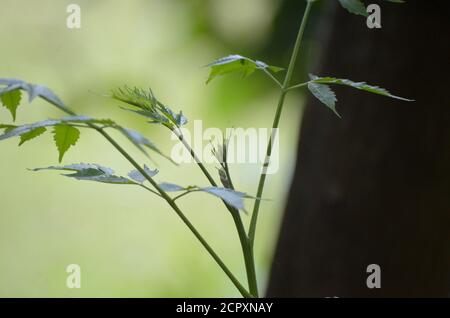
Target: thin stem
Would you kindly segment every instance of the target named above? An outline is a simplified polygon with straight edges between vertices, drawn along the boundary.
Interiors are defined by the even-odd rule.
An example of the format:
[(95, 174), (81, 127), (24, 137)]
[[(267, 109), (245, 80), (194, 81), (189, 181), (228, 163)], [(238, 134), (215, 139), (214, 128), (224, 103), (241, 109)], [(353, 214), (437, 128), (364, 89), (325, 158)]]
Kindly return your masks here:
[(263, 70), (277, 85), (281, 88), (283, 87), (282, 83), (272, 74), (265, 68), (263, 68)]
[(160, 197), (162, 196), (157, 192), (142, 184), (140, 184), (138, 185), (145, 189), (154, 194)]
[(188, 194), (194, 192), (198, 190), (189, 190), (191, 191), (187, 191), (180, 194), (174, 197), (172, 200), (175, 201)]
[[(169, 204), (176, 213), (209, 253), (239, 291), (244, 298), (252, 298), (253, 296), (242, 285), (212, 248), (206, 241), (194, 226), (184, 214), (172, 199), (147, 173), (114, 139), (101, 128), (94, 124), (88, 123), (89, 126), (97, 131), (111, 143), (133, 166), (144, 176), (157, 191), (162, 198)], [(66, 110), (67, 113), (74, 116), (77, 114), (70, 110)]]
[(195, 152), (190, 146), (185, 139), (181, 131), (173, 130), (172, 130), (183, 144), (197, 164), (207, 178), (211, 185), (217, 187), (217, 185), (213, 178), (210, 174), (206, 168), (202, 163), (198, 157)]
[(248, 292), (241, 284), (211, 247), (188, 219), (179, 208), (176, 204), (164, 190), (156, 183), (136, 161), (109, 135), (103, 130), (99, 129), (98, 132), (104, 136), (137, 170), (144, 176), (166, 201), (172, 208), (194, 235), (200, 242), (213, 258), (216, 262), (222, 269), (236, 287), (239, 290), (243, 297), (253, 297)]
[[(252, 247), (251, 245), (241, 218), (239, 211), (223, 201), (223, 202), (231, 214), (235, 223), (239, 238), (244, 258), (244, 261), (246, 269), (248, 284), (250, 292), (254, 297), (258, 297), (258, 291), (256, 275), (256, 270), (254, 260)], [(181, 131), (173, 130), (173, 131), (189, 152), (201, 170), (209, 181), (212, 186), (217, 187), (217, 184), (212, 177), (206, 168), (202, 163), (195, 152), (184, 138), (184, 137)]]
[[(307, 4), (300, 27), (298, 33), (285, 79), (282, 88), (277, 108), (272, 127), (272, 133), (267, 148), (266, 155), (258, 186), (256, 197), (261, 199), (263, 191), (266, 177), (266, 168), (270, 163), (270, 159), (272, 152), (272, 141), (275, 139), (285, 99), (292, 77), (300, 47), (312, 4), (315, 0), (307, 0)], [(254, 207), (250, 223), (249, 232), (248, 236), (250, 241), (251, 247), (253, 247), (255, 238), (257, 221), (260, 205), (260, 200), (255, 200)]]
[(246, 231), (239, 213), (239, 210), (231, 213), (232, 216), (235, 223), (236, 227), (239, 237), (244, 258), (244, 261), (246, 270), (249, 289), (251, 294), (255, 297), (259, 297), (256, 275), (256, 271), (254, 259), (253, 254), (253, 250), (247, 235)]
[(298, 84), (290, 87), (286, 89), (286, 91), (290, 91), (295, 89), (300, 88), (307, 86), (310, 82), (310, 81), (307, 82)]

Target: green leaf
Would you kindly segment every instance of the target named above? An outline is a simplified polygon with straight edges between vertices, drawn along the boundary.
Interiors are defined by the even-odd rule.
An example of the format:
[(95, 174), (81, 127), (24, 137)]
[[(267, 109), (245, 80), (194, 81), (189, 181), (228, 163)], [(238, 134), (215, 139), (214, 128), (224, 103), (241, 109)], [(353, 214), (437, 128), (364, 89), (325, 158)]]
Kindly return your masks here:
[(20, 137), (20, 141), (19, 146), (20, 146), (25, 143), (25, 142), (35, 138), (43, 134), (47, 129), (44, 127), (39, 127), (21, 135)]
[(9, 110), (13, 118), (14, 122), (16, 118), (16, 111), (20, 103), (21, 99), (21, 92), (19, 89), (15, 89), (10, 91), (2, 93), (0, 96), (1, 101), (4, 106)]
[(239, 210), (244, 210), (244, 198), (248, 198), (257, 199), (244, 193), (230, 189), (218, 187), (201, 187), (195, 186), (183, 187), (175, 184), (169, 183), (160, 183), (159, 186), (161, 189), (167, 192), (177, 192), (181, 191), (194, 192), (204, 192), (212, 195), (221, 199), (231, 206)]
[(44, 168), (38, 168), (32, 169), (32, 171), (51, 170), (70, 171), (75, 173), (63, 174), (64, 176), (74, 178), (78, 180), (94, 181), (97, 182), (113, 184), (138, 184), (131, 180), (123, 177), (114, 175), (114, 171), (112, 169), (108, 168), (95, 164), (89, 164), (79, 163), (81, 164), (76, 164), (61, 166), (52, 166)]
[(61, 125), (69, 125), (75, 123), (96, 123), (117, 128), (117, 125), (112, 121), (108, 119), (95, 119), (85, 116), (72, 116), (68, 117), (65, 117), (61, 119), (57, 120), (52, 119), (24, 125), (19, 126), (9, 125), (0, 124), (0, 129), (5, 129), (4, 135), (0, 135), (0, 141), (6, 139), (13, 137), (20, 136), (28, 133), (37, 128), (43, 127), (47, 127)]
[(8, 125), (1, 125), (4, 126), (10, 126), (10, 127), (6, 129), (3, 135), (0, 135), (0, 141), (3, 140), (13, 137), (20, 136), (24, 134), (28, 133), (37, 128), (42, 127), (46, 127), (53, 126), (61, 124), (61, 120), (44, 120), (46, 121), (35, 122), (37, 123), (23, 125), (15, 127), (16, 126)]
[(112, 98), (144, 110), (152, 111), (157, 105), (156, 99), (151, 89), (147, 91), (143, 89), (137, 88), (130, 88), (127, 86), (122, 87), (111, 90), (111, 96)]
[(337, 101), (335, 93), (331, 90), (329, 86), (322, 84), (318, 84), (313, 82), (309, 82), (311, 83), (308, 83), (308, 88), (311, 93), (320, 101), (333, 111), (338, 117), (341, 117), (339, 113), (337, 111), (335, 105), (336, 101)]
[(139, 133), (133, 130), (121, 127), (117, 127), (118, 130), (125, 136), (142, 152), (148, 157), (148, 153), (146, 151), (144, 147), (150, 149), (164, 157), (174, 163), (174, 161), (168, 156), (164, 154), (149, 140), (145, 137)]
[(364, 16), (367, 17), (368, 15), (365, 5), (359, 0), (339, 0), (341, 6), (351, 13)]
[(313, 83), (324, 84), (332, 84), (343, 85), (355, 88), (361, 90), (376, 94), (401, 100), (406, 101), (413, 101), (413, 100), (393, 95), (383, 88), (376, 86), (369, 85), (364, 82), (356, 82), (346, 79), (342, 79), (331, 77), (318, 77), (314, 75), (310, 74)]
[(48, 88), (42, 85), (37, 85), (33, 84), (20, 80), (16, 79), (12, 79), (0, 78), (0, 85), (6, 85), (6, 88), (0, 88), (0, 96), (12, 90), (21, 89), (27, 92), (29, 97), (29, 103), (37, 97), (39, 97), (45, 100), (65, 112), (70, 112), (70, 111), (54, 92)]
[[(139, 183), (143, 183), (147, 180), (146, 177), (137, 170), (131, 170), (133, 171), (129, 172), (128, 177)], [(151, 177), (153, 177), (160, 171), (157, 169), (152, 170), (145, 165), (144, 166), (144, 171)]]
[(16, 127), (17, 129), (17, 126), (8, 124), (0, 124), (0, 129), (3, 129), (5, 134), (6, 133), (7, 133), (15, 129)]
[(204, 188), (201, 188), (198, 190), (208, 193), (217, 197), (223, 200), (231, 206), (239, 210), (243, 210), (244, 208), (244, 203), (243, 199), (245, 198), (249, 198), (249, 196), (245, 193), (225, 188), (215, 187), (208, 187)]
[(159, 123), (171, 129), (175, 126), (179, 127), (184, 125), (187, 123), (187, 119), (181, 112), (177, 114), (158, 100), (153, 93), (151, 89), (147, 91), (142, 89), (136, 88), (132, 89), (126, 86), (125, 87), (116, 89), (112, 91), (112, 98), (123, 102), (138, 108), (137, 110), (133, 109), (123, 108), (122, 109), (136, 113), (151, 120), (148, 123)]
[(63, 161), (62, 160), (64, 155), (70, 147), (75, 145), (79, 138), (80, 133), (78, 129), (74, 127), (67, 125), (61, 125), (59, 126), (55, 126), (53, 131), (55, 143), (59, 152), (59, 162)]
[(207, 67), (211, 68), (210, 74), (207, 80), (207, 84), (215, 78), (215, 77), (223, 75), (234, 72), (241, 73), (243, 77), (247, 77), (257, 70), (269, 70), (275, 73), (284, 69), (274, 66), (270, 66), (263, 62), (259, 61), (255, 61), (246, 57), (239, 55), (229, 55), (229, 56), (221, 58), (207, 65)]

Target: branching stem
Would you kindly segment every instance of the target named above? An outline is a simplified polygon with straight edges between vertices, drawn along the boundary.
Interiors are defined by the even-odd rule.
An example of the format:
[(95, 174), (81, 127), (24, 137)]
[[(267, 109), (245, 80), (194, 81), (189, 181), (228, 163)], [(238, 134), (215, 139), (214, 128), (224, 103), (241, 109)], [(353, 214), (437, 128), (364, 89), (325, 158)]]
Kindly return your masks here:
[[(256, 196), (256, 197), (261, 199), (266, 179), (266, 168), (269, 163), (272, 152), (272, 141), (275, 139), (282, 111), (284, 103), (290, 84), (303, 37), (304, 32), (310, 12), (312, 4), (315, 0), (307, 0), (307, 4), (301, 24), (298, 33), (285, 79), (282, 86), (277, 108), (272, 127), (272, 133), (267, 147), (266, 156), (261, 173)], [(260, 205), (260, 200), (255, 200), (255, 201), (248, 234), (251, 246), (253, 248), (255, 238), (257, 221)]]
[[(156, 190), (162, 198), (166, 201), (185, 224), (208, 252), (209, 253), (239, 291), (243, 297), (248, 298), (255, 297), (250, 293), (248, 292), (221, 259), (189, 220), (180, 209), (174, 201), (140, 165), (129, 155), (127, 151), (122, 148), (111, 136), (100, 127), (98, 127), (94, 124), (88, 123), (89, 126), (97, 131), (115, 147), (147, 180)], [(76, 116), (76, 113), (70, 110), (65, 111), (72, 116)]]

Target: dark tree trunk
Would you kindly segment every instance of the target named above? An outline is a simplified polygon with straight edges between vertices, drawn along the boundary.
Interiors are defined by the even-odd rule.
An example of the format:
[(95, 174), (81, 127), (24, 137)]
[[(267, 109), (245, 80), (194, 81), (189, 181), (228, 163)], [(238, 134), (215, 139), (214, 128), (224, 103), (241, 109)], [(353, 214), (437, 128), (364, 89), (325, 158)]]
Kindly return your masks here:
[[(331, 31), (317, 75), (331, 75), (380, 85), (399, 95), (416, 99), (414, 103), (402, 102), (341, 87), (335, 87), (339, 101), (337, 107), (344, 119), (340, 120), (316, 100), (310, 99), (305, 110), (298, 153), (298, 161), (275, 255), (267, 296), (310, 297), (338, 296), (343, 297), (447, 297), (449, 292), (450, 272), (450, 138), (449, 37), (449, 23), (450, 1), (409, 1), (405, 4), (399, 5), (372, 0), (382, 7), (382, 29), (367, 29), (364, 19), (336, 7), (334, 20), (328, 21)], [(366, 285), (366, 269), (369, 264), (381, 265), (381, 289), (368, 289)]]

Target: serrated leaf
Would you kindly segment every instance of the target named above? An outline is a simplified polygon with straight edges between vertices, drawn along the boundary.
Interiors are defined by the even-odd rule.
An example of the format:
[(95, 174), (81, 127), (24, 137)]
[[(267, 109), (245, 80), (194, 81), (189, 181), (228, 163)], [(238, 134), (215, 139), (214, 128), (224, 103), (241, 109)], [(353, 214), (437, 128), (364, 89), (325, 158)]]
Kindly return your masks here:
[(247, 193), (237, 191), (230, 189), (218, 187), (201, 187), (195, 186), (183, 187), (176, 184), (170, 183), (160, 183), (159, 186), (163, 191), (170, 192), (177, 192), (181, 191), (194, 192), (204, 192), (212, 195), (221, 199), (231, 206), (239, 210), (244, 210), (244, 198), (250, 198), (255, 199), (255, 198), (246, 194)]
[(59, 162), (61, 162), (65, 153), (67, 152), (70, 147), (75, 145), (79, 138), (80, 132), (77, 128), (67, 125), (61, 125), (59, 126), (55, 126), (53, 131), (55, 143), (59, 152)]
[(81, 164), (76, 164), (61, 166), (52, 166), (44, 168), (36, 168), (31, 170), (34, 171), (49, 170), (70, 171), (75, 173), (63, 174), (64, 176), (74, 178), (78, 180), (94, 181), (97, 182), (113, 184), (130, 184), (135, 185), (138, 184), (129, 179), (119, 176), (114, 175), (114, 171), (112, 169), (95, 164), (89, 164), (79, 163)]
[(133, 112), (149, 119), (150, 119), (149, 123), (158, 123), (166, 126), (171, 129), (173, 129), (174, 125), (178, 127), (185, 125), (187, 122), (187, 118), (181, 113), (183, 112), (176, 113), (162, 103), (156, 98), (151, 89), (147, 90), (136, 88), (132, 89), (126, 86), (125, 87), (116, 89), (112, 91), (112, 98), (124, 102), (139, 109), (134, 109), (122, 108), (125, 110)]
[(20, 146), (26, 142), (35, 138), (41, 135), (46, 132), (47, 129), (44, 127), (39, 127), (21, 135), (20, 137), (20, 141), (19, 146)]
[(11, 126), (3, 133), (5, 134), (0, 135), (0, 141), (3, 140), (13, 137), (20, 136), (40, 127), (46, 127), (53, 126), (61, 124), (61, 120), (44, 120), (46, 121), (35, 122), (37, 123), (23, 125), (15, 127), (16, 126), (8, 125), (2, 125), (5, 126)]
[(16, 111), (20, 103), (21, 99), (21, 92), (19, 89), (15, 89), (5, 92), (3, 92), (0, 96), (1, 101), (3, 105), (4, 106), (9, 110), (12, 116), (14, 122), (16, 118)]
[(52, 104), (65, 112), (70, 112), (70, 111), (54, 92), (48, 88), (42, 85), (31, 84), (21, 80), (16, 79), (12, 79), (0, 78), (0, 85), (6, 85), (6, 87), (0, 89), (0, 95), (12, 90), (19, 89), (25, 90), (28, 94), (30, 102), (37, 97), (41, 98)]
[(210, 74), (207, 80), (207, 84), (212, 81), (215, 77), (235, 72), (240, 73), (245, 77), (250, 75), (257, 70), (262, 70), (267, 69), (273, 72), (278, 72), (284, 69), (274, 66), (270, 66), (263, 62), (259, 61), (255, 61), (246, 57), (239, 55), (231, 55), (218, 59), (206, 66), (211, 68)]
[(341, 6), (351, 13), (364, 16), (367, 17), (368, 15), (366, 8), (363, 2), (359, 0), (339, 0)]
[(331, 90), (329, 86), (322, 84), (318, 84), (313, 82), (309, 82), (311, 83), (308, 83), (308, 88), (311, 93), (320, 101), (333, 111), (338, 117), (341, 117), (339, 113), (337, 111), (335, 105), (336, 101), (337, 101), (335, 93)]
[(377, 86), (370, 85), (364, 82), (356, 82), (346, 79), (341, 79), (333, 77), (318, 77), (314, 75), (310, 74), (312, 82), (322, 84), (332, 84), (343, 85), (351, 87), (368, 92), (393, 98), (405, 101), (414, 101), (412, 100), (401, 97), (393, 95), (385, 89)]
[(5, 134), (15, 129), (16, 127), (17, 129), (17, 126), (8, 124), (0, 124), (0, 129), (3, 129)]
[[(137, 170), (132, 170), (132, 171), (128, 173), (128, 177), (139, 183), (143, 183), (147, 180), (146, 177)], [(145, 165), (144, 164), (143, 170), (151, 177), (153, 177), (160, 171), (157, 169), (152, 170)]]
[(4, 135), (0, 135), (0, 141), (6, 139), (13, 137), (20, 136), (28, 133), (37, 128), (55, 126), (65, 124), (69, 125), (72, 123), (95, 123), (102, 124), (106, 126), (111, 126), (115, 127), (116, 125), (114, 122), (108, 119), (95, 119), (85, 116), (69, 116), (61, 119), (55, 120), (54, 119), (42, 121), (30, 124), (21, 125), (21, 126), (8, 125), (0, 124), (0, 129), (5, 129)]
[(223, 200), (231, 206), (239, 210), (243, 210), (244, 208), (244, 203), (243, 199), (247, 197), (250, 197), (245, 194), (245, 193), (225, 188), (215, 187), (208, 187), (204, 188), (200, 188), (199, 190), (213, 195)]
[(157, 107), (156, 99), (151, 89), (147, 90), (142, 89), (138, 88), (131, 88), (127, 86), (123, 86), (125, 87), (121, 87), (111, 90), (111, 97), (116, 100), (123, 102), (141, 109), (150, 111)]

